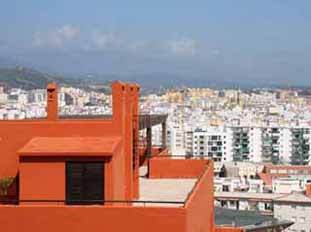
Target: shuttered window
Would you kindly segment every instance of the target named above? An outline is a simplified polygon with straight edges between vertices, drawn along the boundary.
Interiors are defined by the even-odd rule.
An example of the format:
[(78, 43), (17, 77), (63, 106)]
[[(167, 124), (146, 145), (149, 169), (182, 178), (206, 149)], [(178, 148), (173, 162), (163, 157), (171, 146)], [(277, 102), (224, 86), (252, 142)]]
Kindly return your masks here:
[(84, 204), (103, 204), (104, 198), (104, 162), (66, 162), (66, 204), (77, 204), (79, 205)]

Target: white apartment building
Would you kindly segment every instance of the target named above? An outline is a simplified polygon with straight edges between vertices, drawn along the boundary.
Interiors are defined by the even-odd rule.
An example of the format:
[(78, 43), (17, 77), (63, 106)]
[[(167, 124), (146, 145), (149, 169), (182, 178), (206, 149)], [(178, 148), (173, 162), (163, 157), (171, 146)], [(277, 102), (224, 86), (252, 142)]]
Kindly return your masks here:
[(280, 220), (289, 220), (295, 223), (285, 231), (292, 232), (311, 232), (311, 197), (306, 195), (302, 193), (294, 193), (284, 196), (274, 200), (274, 217)]
[(298, 192), (304, 190), (305, 185), (304, 184), (302, 185), (303, 182), (297, 178), (276, 178), (272, 180), (272, 190), (274, 193), (278, 193), (287, 194), (294, 192)]
[(237, 162), (233, 161), (235, 162), (228, 162), (224, 163), (224, 168), (227, 176), (232, 177), (238, 177), (241, 179), (254, 179), (257, 175), (258, 173), (262, 172), (264, 165), (260, 163), (246, 162)]
[(169, 150), (172, 155), (186, 155), (185, 146), (185, 137), (184, 130), (183, 130), (180, 128), (172, 126), (170, 126), (167, 130), (167, 145)]
[(247, 180), (248, 186), (248, 192), (257, 193), (263, 193), (264, 191), (264, 185), (263, 180), (259, 179), (249, 179)]
[(249, 137), (250, 135), (249, 144), (250, 147), (249, 152), (250, 152), (249, 156), (249, 160), (253, 162), (258, 162), (258, 163), (262, 162), (262, 155), (261, 157), (262, 151), (262, 141), (261, 136), (262, 138), (262, 132), (261, 128), (255, 127), (251, 127), (250, 130)]
[(232, 139), (229, 133), (227, 133), (226, 128), (216, 127), (218, 128), (210, 128), (205, 131), (198, 129), (186, 133), (186, 153), (188, 156), (201, 158), (208, 157), (218, 162), (224, 162), (232, 160), (232, 154), (231, 143)]
[[(229, 127), (224, 126), (210, 127), (212, 126), (193, 129), (192, 128), (184, 129), (176, 126), (168, 128), (168, 144), (172, 154), (184, 154), (191, 157), (209, 157), (216, 161), (224, 162), (237, 161), (247, 161), (259, 163), (263, 162), (277, 164), (283, 164), (306, 165), (310, 163), (311, 152), (310, 145), (311, 139), (310, 128), (265, 127), (243, 127), (239, 126)], [(159, 142), (155, 136), (155, 145)]]

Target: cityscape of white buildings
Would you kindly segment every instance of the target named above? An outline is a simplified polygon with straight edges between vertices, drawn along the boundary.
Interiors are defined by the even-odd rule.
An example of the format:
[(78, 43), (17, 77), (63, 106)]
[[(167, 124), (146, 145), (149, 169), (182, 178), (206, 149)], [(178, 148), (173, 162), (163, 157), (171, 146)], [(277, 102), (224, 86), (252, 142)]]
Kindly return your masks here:
[(215, 169), (214, 187), (215, 195), (215, 206), (226, 208), (233, 210), (254, 211), (258, 211), (265, 215), (270, 215), (281, 220), (289, 220), (295, 223), (285, 231), (291, 231), (302, 232), (311, 230), (311, 166), (275, 165), (266, 165), (262, 163), (240, 162), (227, 162), (229, 163), (215, 162)]
[[(215, 172), (214, 186), (216, 206), (237, 210), (258, 211), (282, 220), (289, 220), (295, 223), (285, 231), (302, 232), (311, 231), (311, 187), (307, 188), (311, 181), (310, 163), (311, 159), (310, 141), (311, 115), (311, 102), (309, 97), (301, 96), (296, 91), (280, 90), (273, 91), (261, 90), (246, 92), (235, 90), (190, 89), (181, 91), (173, 91), (159, 96), (153, 95), (145, 97), (142, 110), (154, 114), (168, 114), (168, 120), (167, 143), (172, 155), (183, 155), (189, 158), (210, 158), (214, 160)], [(161, 126), (153, 131), (153, 144), (160, 144)]]
[[(300, 97), (297, 91), (281, 90), (270, 91), (266, 90), (257, 90), (249, 92), (243, 92), (235, 90), (188, 89), (183, 91), (169, 92), (163, 95), (150, 95), (145, 97), (142, 108), (143, 111), (155, 114), (168, 114), (168, 130), (167, 143), (172, 154), (198, 157), (208, 157), (222, 162), (235, 161), (268, 162), (275, 164), (284, 164), (305, 165), (310, 163), (310, 152), (311, 104), (309, 97)], [(153, 133), (155, 144), (160, 139), (156, 137), (161, 135), (160, 128)]]
[[(171, 154), (191, 158), (209, 158), (215, 160), (215, 177), (214, 182), (216, 206), (239, 210), (255, 210), (266, 214), (270, 214), (279, 219), (286, 219), (295, 222), (287, 231), (311, 231), (311, 192), (306, 196), (306, 187), (311, 181), (311, 151), (310, 147), (311, 137), (311, 101), (308, 96), (300, 96), (298, 91), (282, 90), (256, 90), (245, 92), (238, 90), (187, 89), (179, 91), (170, 91), (160, 95), (150, 94), (142, 97), (140, 113), (157, 114), (167, 114), (167, 145)], [(0, 87), (0, 119), (16, 119), (41, 118), (46, 116), (46, 90), (40, 89), (27, 91), (20, 89), (13, 89), (5, 90)], [(93, 91), (86, 91), (81, 89), (69, 87), (61, 87), (59, 91), (59, 109), (61, 115), (111, 115), (112, 100), (110, 95)], [(153, 128), (152, 136), (153, 144), (159, 146), (162, 142), (162, 125)]]
[[(10, 119), (8, 120), (19, 119), (40, 118), (46, 116), (46, 89), (38, 89), (27, 91), (20, 89), (10, 89), (6, 91), (2, 88), (0, 88), (0, 119)], [(69, 87), (61, 87), (59, 91), (59, 109), (61, 115), (94, 115), (111, 114), (111, 96), (93, 91), (85, 91), (81, 89)]]
[[(298, 91), (282, 90), (257, 90), (246, 92), (238, 90), (215, 90), (201, 88), (203, 89), (188, 89), (180, 91), (170, 91), (161, 95), (150, 94), (142, 97), (141, 108), (141, 113), (158, 114), (168, 114), (167, 129), (167, 145), (172, 155), (183, 155), (188, 157), (211, 158), (215, 161), (229, 162), (234, 161), (240, 161), (263, 162), (277, 164), (310, 165), (311, 113), (311, 100), (307, 97), (299, 96)], [(10, 89), (5, 91), (0, 87), (0, 119), (20, 119), (46, 117), (46, 90), (40, 89), (27, 91), (20, 89)], [(59, 93), (60, 115), (98, 115), (111, 114), (112, 96), (93, 91), (86, 91), (81, 89), (69, 87), (61, 87)], [(153, 129), (153, 144), (161, 144), (161, 126)]]

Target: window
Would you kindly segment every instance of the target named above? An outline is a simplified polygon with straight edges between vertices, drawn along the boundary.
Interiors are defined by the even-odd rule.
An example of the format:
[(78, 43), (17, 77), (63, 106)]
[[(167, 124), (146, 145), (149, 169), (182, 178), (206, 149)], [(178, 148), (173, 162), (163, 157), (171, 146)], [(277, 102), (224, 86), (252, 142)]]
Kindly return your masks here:
[(79, 205), (84, 204), (103, 204), (104, 198), (104, 162), (66, 162), (66, 204), (74, 205), (77, 204)]
[(299, 219), (299, 223), (305, 223), (305, 217), (300, 217)]

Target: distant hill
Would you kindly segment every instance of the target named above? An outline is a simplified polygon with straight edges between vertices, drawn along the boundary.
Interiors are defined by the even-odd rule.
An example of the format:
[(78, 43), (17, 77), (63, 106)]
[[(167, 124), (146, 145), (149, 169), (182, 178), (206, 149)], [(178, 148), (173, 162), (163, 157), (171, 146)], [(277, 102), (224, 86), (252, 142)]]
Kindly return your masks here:
[(3, 86), (7, 89), (15, 88), (19, 88), (27, 90), (34, 89), (42, 89), (46, 88), (47, 84), (54, 82), (58, 84), (58, 85), (75, 87), (83, 89), (106, 93), (107, 94), (111, 93), (110, 85), (111, 87), (111, 81), (107, 81), (99, 80), (95, 78), (90, 76), (86, 77), (86, 79), (84, 75), (68, 75), (45, 73), (36, 70), (32, 68), (27, 68), (22, 66), (2, 67), (0, 65), (0, 86)]
[(0, 85), (4, 86), (6, 88), (20, 88), (28, 90), (31, 89), (41, 88), (45, 88), (47, 84), (51, 82), (62, 83), (66, 83), (66, 81), (61, 77), (56, 77), (48, 74), (42, 73), (33, 69), (22, 67), (18, 66), (20, 67), (6, 68), (0, 68)]

